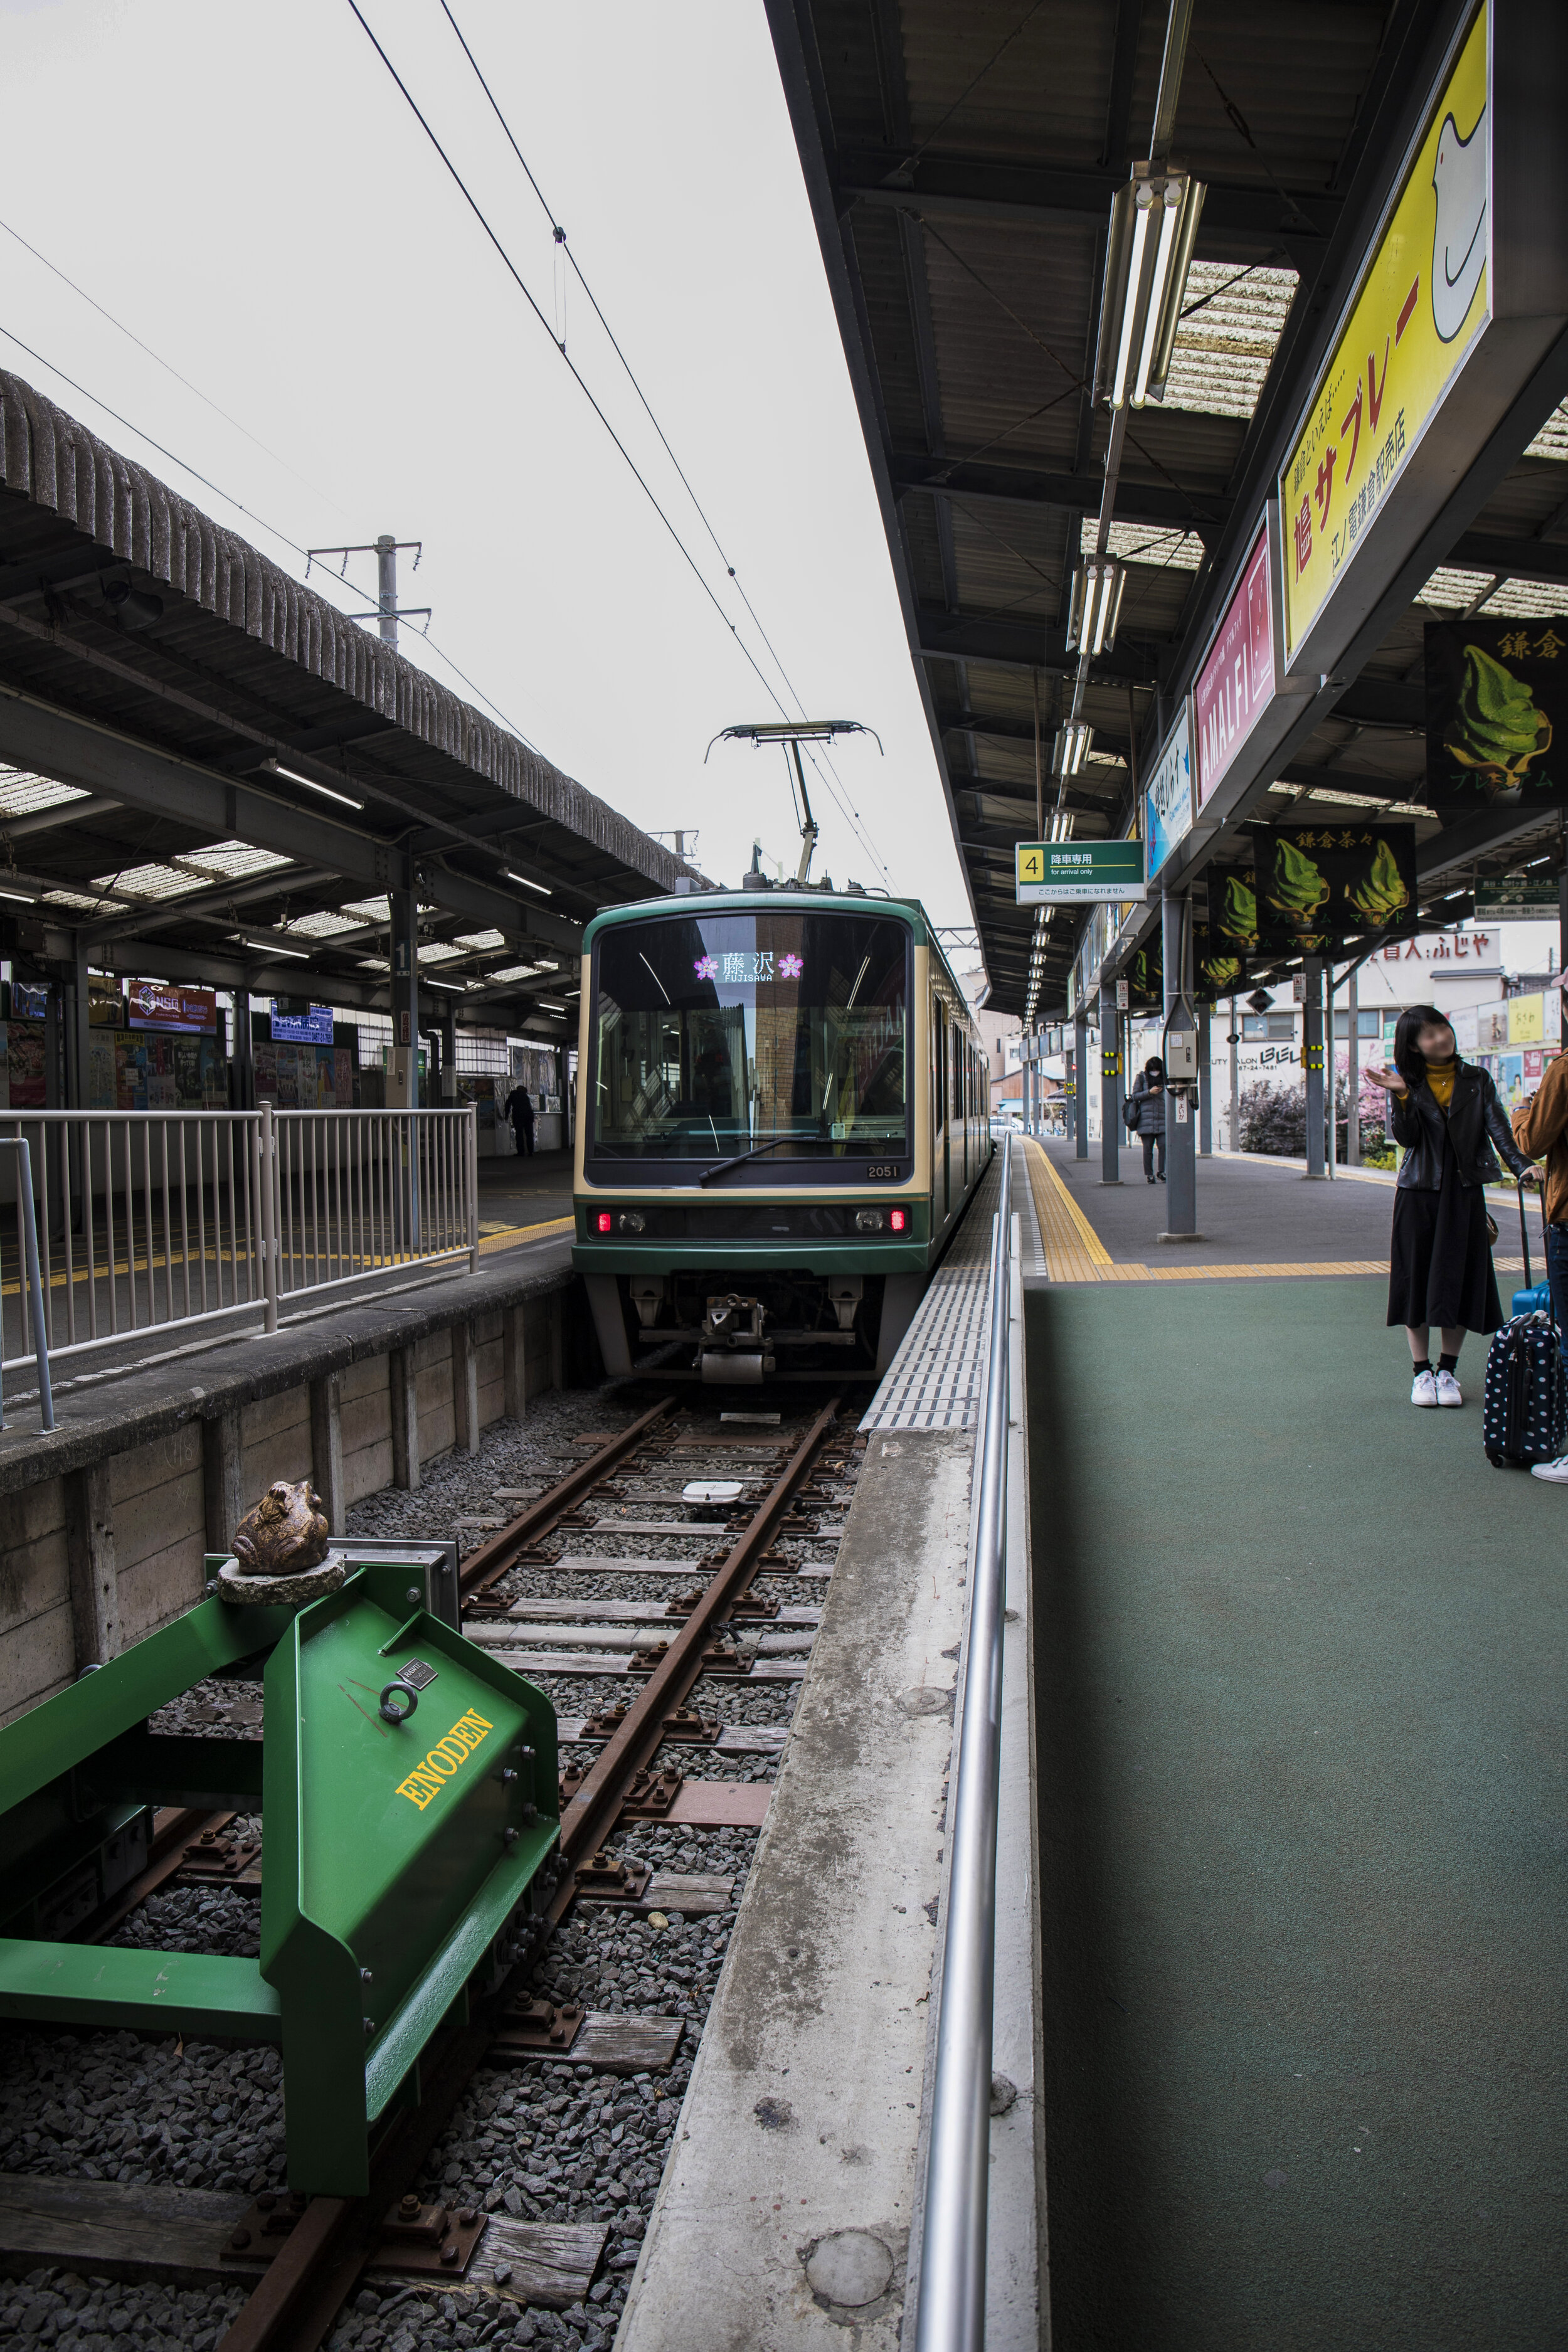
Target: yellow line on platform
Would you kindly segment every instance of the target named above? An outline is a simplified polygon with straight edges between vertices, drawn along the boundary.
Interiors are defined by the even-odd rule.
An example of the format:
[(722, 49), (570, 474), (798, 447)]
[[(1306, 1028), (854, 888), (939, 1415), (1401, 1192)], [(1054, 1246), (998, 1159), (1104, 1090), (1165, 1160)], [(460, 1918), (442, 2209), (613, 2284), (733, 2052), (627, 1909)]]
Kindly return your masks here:
[(1119, 1278), (1109, 1253), (1042, 1147), (1032, 1139), (1021, 1139), (1050, 1279), (1065, 1282)]
[(479, 1254), (518, 1246), (522, 1243), (574, 1230), (575, 1218), (568, 1216), (531, 1225), (505, 1227), (482, 1234), (479, 1244)]
[(1115, 1262), (1047, 1153), (1034, 1139), (1022, 1139), (1049, 1278), (1058, 1283), (1181, 1281), (1184, 1280), (1382, 1275), (1387, 1272), (1387, 1260), (1184, 1265), (1180, 1263), (1152, 1266), (1139, 1262)]

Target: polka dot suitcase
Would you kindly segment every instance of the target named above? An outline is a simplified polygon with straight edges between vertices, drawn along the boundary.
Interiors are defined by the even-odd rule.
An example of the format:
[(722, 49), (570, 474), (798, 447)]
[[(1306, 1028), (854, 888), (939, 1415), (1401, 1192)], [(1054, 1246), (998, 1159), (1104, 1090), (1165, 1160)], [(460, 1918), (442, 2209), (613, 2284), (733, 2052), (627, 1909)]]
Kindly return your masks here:
[(1564, 1371), (1562, 1336), (1550, 1312), (1549, 1291), (1543, 1305), (1540, 1296), (1548, 1286), (1532, 1285), (1521, 1186), (1519, 1204), (1526, 1283), (1513, 1299), (1514, 1314), (1493, 1336), (1488, 1354), (1483, 1404), (1483, 1444), (1493, 1466), (1530, 1467), (1534, 1463), (1559, 1458), (1568, 1445), (1568, 1377)]

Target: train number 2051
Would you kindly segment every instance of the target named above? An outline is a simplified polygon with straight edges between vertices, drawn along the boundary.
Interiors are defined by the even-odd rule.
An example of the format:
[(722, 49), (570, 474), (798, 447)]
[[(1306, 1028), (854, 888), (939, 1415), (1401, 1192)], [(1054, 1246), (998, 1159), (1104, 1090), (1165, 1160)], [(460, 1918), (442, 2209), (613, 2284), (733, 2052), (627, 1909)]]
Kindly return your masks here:
[(868, 1181), (881, 1180), (895, 1181), (899, 1179), (900, 1172), (898, 1163), (879, 1163), (872, 1162), (868, 1164), (867, 1176)]

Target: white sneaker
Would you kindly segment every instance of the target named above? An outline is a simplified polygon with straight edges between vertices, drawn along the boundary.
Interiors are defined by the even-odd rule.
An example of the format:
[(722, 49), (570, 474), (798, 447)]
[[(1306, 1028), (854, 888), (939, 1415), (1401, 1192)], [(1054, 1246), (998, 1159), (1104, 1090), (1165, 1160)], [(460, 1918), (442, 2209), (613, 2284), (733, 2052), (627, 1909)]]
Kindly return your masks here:
[(1413, 1381), (1411, 1395), (1412, 1404), (1418, 1407), (1436, 1407), (1439, 1401), (1436, 1379), (1429, 1368), (1417, 1373)]
[(1440, 1407), (1458, 1407), (1464, 1404), (1463, 1393), (1456, 1376), (1447, 1370), (1439, 1370), (1436, 1376), (1436, 1401)]
[(1531, 1475), (1546, 1482), (1568, 1485), (1568, 1455), (1552, 1461), (1531, 1465)]

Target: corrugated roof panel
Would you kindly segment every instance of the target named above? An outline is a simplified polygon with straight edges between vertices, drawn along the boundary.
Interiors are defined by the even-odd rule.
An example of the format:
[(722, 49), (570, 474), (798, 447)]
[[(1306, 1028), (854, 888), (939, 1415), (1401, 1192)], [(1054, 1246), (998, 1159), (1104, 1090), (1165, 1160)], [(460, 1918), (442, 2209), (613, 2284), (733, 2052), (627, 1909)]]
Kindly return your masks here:
[(1525, 455), (1531, 457), (1568, 460), (1568, 402), (1564, 402), (1552, 415), (1535, 439), (1529, 444)]
[(917, 145), (1034, 161), (1043, 152), (1065, 163), (1092, 167), (1099, 160), (1109, 99), (1115, 14), (1094, 0), (1052, 0), (1049, 7), (1029, 7), (1018, 0), (970, 0), (956, 9), (945, 0), (903, 0), (900, 11), (911, 136)]
[[(1204, 546), (1196, 533), (1113, 521), (1110, 530), (1108, 553), (1124, 562), (1141, 567), (1197, 571), (1203, 560)], [(1098, 537), (1098, 518), (1084, 516), (1080, 525), (1080, 554), (1094, 554)], [(1131, 580), (1127, 594), (1132, 593)]]
[(111, 889), (137, 901), (155, 902), (175, 898), (204, 887), (200, 877), (155, 861), (119, 872), (92, 877), (96, 888)]
[(1489, 595), (1482, 593), (1494, 575), (1444, 566), (1433, 573), (1421, 592), (1420, 603), (1438, 610), (1468, 612), (1473, 608), (1488, 614), (1529, 618), (1555, 616), (1568, 613), (1568, 584), (1509, 579)]
[(80, 789), (42, 778), (26, 770), (0, 771), (0, 815), (16, 816), (64, 804), (89, 796)]
[(237, 841), (227, 841), (183, 852), (176, 863), (201, 869), (213, 878), (232, 878), (262, 874), (292, 862), (280, 855)]
[(1192, 265), (1163, 407), (1245, 418), (1252, 416), (1300, 281), (1296, 270), (1259, 266), (1247, 268), (1198, 260)]
[(925, 248), (932, 327), (937, 350), (945, 449), (952, 457), (993, 456), (1000, 462), (1047, 461), (1054, 467), (1071, 467), (1076, 453), (1079, 401), (1089, 324), (1096, 298), (1095, 264), (1097, 229), (1090, 224), (1056, 224), (1051, 235), (1031, 226), (965, 219), (925, 226)]

